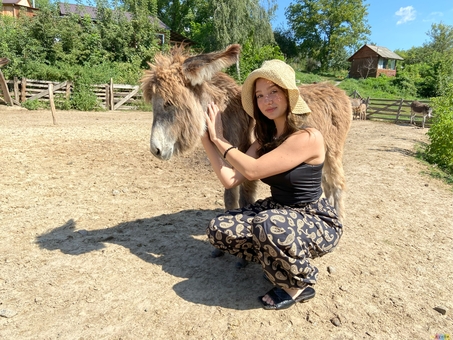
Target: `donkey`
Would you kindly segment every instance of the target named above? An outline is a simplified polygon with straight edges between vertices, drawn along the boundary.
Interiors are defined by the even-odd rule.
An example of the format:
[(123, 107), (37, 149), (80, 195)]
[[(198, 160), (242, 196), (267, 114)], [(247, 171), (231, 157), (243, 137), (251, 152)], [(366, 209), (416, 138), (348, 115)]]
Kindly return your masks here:
[(366, 119), (366, 113), (369, 103), (369, 97), (365, 99), (361, 98), (352, 98), (350, 99), (352, 107), (353, 115), (353, 119), (367, 120)]
[[(214, 102), (220, 107), (225, 138), (233, 145), (238, 146), (239, 150), (246, 151), (252, 142), (254, 122), (243, 109), (241, 103), (241, 89), (234, 79), (220, 71), (237, 62), (240, 51), (240, 45), (234, 44), (221, 51), (190, 56), (181, 46), (173, 48), (170, 54), (159, 53), (155, 56), (154, 63), (148, 63), (151, 69), (144, 71), (141, 81), (145, 102), (152, 102), (153, 110), (153, 121), (150, 142), (151, 153), (161, 160), (168, 160), (173, 156), (191, 151), (198, 143), (206, 129), (205, 114), (209, 103)], [(324, 135), (326, 146), (326, 155), (322, 183), (324, 192), (334, 205), (341, 219), (344, 217), (343, 191), (345, 190), (345, 179), (342, 161), (344, 145), (352, 121), (352, 110), (349, 98), (344, 91), (328, 83), (320, 83), (300, 86), (300, 94), (313, 112), (305, 117), (305, 125), (318, 128)], [(226, 189), (224, 193), (224, 203), (227, 210), (239, 207), (256, 201), (257, 181), (247, 181), (238, 188)]]
[(425, 122), (427, 117), (430, 118), (432, 117), (432, 109), (429, 105), (422, 103), (418, 101), (413, 101), (410, 106), (411, 110), (410, 115), (410, 124), (415, 123), (415, 117), (417, 113), (419, 113), (423, 115), (422, 127), (424, 130)]

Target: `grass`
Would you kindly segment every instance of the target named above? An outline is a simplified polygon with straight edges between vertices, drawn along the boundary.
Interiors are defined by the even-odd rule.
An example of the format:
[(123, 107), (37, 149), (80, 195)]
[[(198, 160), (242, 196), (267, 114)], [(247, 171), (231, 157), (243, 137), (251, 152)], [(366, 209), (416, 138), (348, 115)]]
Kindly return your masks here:
[(426, 143), (421, 143), (417, 145), (416, 150), (415, 157), (427, 166), (428, 170), (421, 171), (421, 175), (422, 174), (429, 176), (435, 179), (440, 180), (450, 186), (450, 187), (453, 192), (453, 174), (450, 174), (445, 171), (436, 164), (432, 164), (426, 161), (426, 157), (425, 153)]

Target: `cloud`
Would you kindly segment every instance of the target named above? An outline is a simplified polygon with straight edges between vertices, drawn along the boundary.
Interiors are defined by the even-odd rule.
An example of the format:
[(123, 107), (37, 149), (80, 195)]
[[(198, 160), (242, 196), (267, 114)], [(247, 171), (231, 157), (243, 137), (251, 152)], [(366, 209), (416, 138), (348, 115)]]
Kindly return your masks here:
[(397, 25), (398, 25), (414, 20), (415, 20), (416, 14), (416, 13), (415, 9), (411, 6), (406, 6), (408, 7), (402, 7), (394, 14), (400, 17), (402, 17), (398, 20)]

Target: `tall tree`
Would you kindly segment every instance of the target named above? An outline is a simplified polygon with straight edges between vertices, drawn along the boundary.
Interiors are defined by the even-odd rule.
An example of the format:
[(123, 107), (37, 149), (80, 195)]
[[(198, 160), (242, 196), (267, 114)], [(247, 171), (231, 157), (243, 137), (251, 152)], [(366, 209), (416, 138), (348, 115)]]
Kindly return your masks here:
[(275, 8), (271, 7), (268, 11), (262, 7), (259, 0), (217, 0), (213, 16), (213, 25), (217, 44), (216, 48), (222, 48), (229, 44), (236, 42), (240, 43), (244, 43), (247, 39), (251, 38), (253, 43), (257, 48), (274, 42), (273, 32), (270, 23), (270, 19)]
[(402, 70), (399, 71), (399, 76), (407, 76), (416, 84), (417, 94), (422, 97), (435, 97), (441, 95), (448, 83), (453, 82), (453, 26), (451, 26), (440, 23), (438, 24), (432, 24), (431, 29), (426, 33), (430, 39), (420, 47), (413, 47), (409, 50), (400, 52), (404, 59), (403, 63), (401, 64)]
[(367, 23), (367, 11), (368, 5), (365, 5), (363, 0), (297, 0), (289, 5), (285, 14), (291, 29), (294, 31), (294, 35), (301, 51), (306, 57), (312, 58), (320, 62), (322, 70), (327, 70), (329, 67), (336, 66), (332, 64), (339, 55), (345, 55), (344, 49), (356, 50), (361, 44), (366, 42), (367, 37), (370, 33), (370, 27)]
[(170, 1), (158, 0), (158, 17), (173, 30), (186, 36), (199, 43), (199, 47), (205, 51), (211, 51), (220, 49), (231, 43), (244, 44), (251, 41), (253, 45), (259, 48), (265, 45), (274, 43), (272, 28), (270, 22), (276, 8), (276, 0), (176, 0)]

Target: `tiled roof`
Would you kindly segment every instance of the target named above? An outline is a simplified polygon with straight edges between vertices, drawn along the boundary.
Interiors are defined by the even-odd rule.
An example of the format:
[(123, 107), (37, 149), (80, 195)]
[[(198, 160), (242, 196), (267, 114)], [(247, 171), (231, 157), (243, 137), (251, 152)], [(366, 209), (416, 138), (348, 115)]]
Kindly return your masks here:
[(366, 46), (374, 51), (380, 56), (384, 58), (391, 59), (400, 60), (404, 60), (403, 58), (398, 55), (387, 48), (382, 46), (368, 45), (366, 45)]

